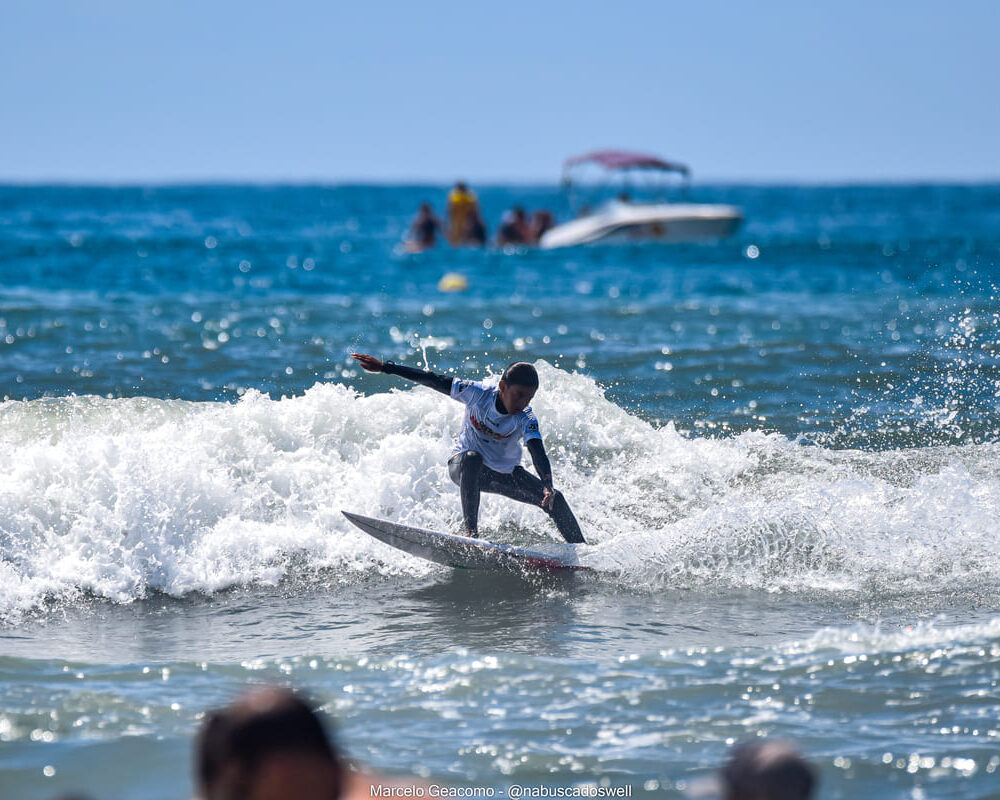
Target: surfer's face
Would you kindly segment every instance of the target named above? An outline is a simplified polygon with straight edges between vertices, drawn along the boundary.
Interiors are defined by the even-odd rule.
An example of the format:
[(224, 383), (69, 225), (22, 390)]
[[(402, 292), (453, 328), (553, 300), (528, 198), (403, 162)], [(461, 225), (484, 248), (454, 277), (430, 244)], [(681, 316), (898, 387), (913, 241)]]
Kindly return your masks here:
[(515, 384), (509, 385), (501, 381), (498, 387), (500, 399), (508, 413), (512, 414), (521, 412), (529, 405), (537, 390), (536, 388)]

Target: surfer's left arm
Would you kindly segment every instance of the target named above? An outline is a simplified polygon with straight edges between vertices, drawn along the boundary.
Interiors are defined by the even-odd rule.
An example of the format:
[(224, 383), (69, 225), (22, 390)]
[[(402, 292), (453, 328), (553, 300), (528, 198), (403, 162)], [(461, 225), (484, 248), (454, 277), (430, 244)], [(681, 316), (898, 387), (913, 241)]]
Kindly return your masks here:
[(540, 505), (547, 508), (551, 506), (554, 498), (554, 493), (550, 462), (545, 451), (541, 438), (531, 438), (526, 440), (525, 445), (531, 457), (535, 469), (543, 483), (543, 497)]

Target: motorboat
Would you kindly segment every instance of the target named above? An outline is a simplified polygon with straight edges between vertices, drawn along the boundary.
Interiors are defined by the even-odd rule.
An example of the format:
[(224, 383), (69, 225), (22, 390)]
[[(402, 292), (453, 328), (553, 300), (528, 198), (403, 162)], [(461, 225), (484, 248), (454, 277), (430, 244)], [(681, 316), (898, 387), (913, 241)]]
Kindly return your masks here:
[[(551, 228), (541, 237), (539, 244), (544, 250), (595, 243), (625, 243), (647, 241), (672, 242), (690, 242), (723, 238), (734, 233), (743, 221), (743, 210), (733, 205), (678, 202), (650, 202), (632, 198), (633, 183), (635, 175), (654, 176), (680, 175), (686, 186), (691, 174), (687, 166), (645, 154), (613, 150), (599, 150), (568, 158), (563, 164), (563, 186), (571, 194), (570, 205), (575, 205), (572, 198), (573, 190), (581, 185), (578, 176), (580, 168), (596, 165), (618, 180), (603, 181), (605, 194), (612, 185), (619, 190), (619, 195), (592, 210), (585, 206), (581, 206), (578, 218)], [(662, 192), (663, 183), (653, 182)]]

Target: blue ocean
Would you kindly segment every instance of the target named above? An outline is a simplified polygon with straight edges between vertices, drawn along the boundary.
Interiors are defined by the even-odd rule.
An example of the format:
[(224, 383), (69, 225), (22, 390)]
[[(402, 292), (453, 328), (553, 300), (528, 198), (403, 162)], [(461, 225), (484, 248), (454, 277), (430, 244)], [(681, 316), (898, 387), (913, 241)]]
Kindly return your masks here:
[[(1000, 792), (1000, 185), (694, 186), (690, 200), (737, 204), (747, 219), (732, 238), (699, 244), (406, 251), (399, 245), (420, 202), (443, 210), (447, 186), (256, 186), (0, 187), (0, 797), (29, 800), (72, 791), (121, 800), (191, 797), (193, 738), (206, 710), (227, 703), (249, 684), (275, 683), (303, 689), (328, 713), (345, 754), (376, 771), (457, 786), (629, 787), (633, 797), (692, 797), (736, 743), (764, 736), (791, 740), (820, 771), (820, 798), (991, 798)], [(434, 391), (357, 368), (352, 350), (489, 383), (514, 359), (534, 363), (542, 384), (533, 404), (554, 472), (588, 539), (579, 552), (593, 573), (563, 577), (452, 570), (394, 550), (349, 525), (341, 509), (438, 530), (457, 531), (462, 513), (445, 465), (463, 408)], [(541, 510), (485, 494), (480, 527), (499, 543), (542, 545), (560, 541)], [(476, 186), (490, 230), (512, 204), (570, 215), (558, 186)]]

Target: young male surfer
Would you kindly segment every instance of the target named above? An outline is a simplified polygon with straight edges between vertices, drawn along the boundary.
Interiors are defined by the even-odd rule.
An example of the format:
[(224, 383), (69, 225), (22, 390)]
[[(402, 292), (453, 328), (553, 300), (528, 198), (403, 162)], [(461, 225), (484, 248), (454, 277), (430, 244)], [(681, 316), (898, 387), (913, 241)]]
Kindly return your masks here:
[[(550, 464), (543, 445), (536, 418), (528, 405), (538, 389), (538, 376), (534, 367), (524, 361), (508, 366), (496, 388), (477, 382), (457, 379), (379, 359), (367, 354), (351, 353), (366, 371), (395, 375), (439, 391), (466, 405), (462, 427), (448, 463), (450, 477), (460, 488), (465, 535), (478, 537), (478, 516), (481, 491), (497, 493), (518, 501), (540, 506), (548, 513), (567, 543), (585, 543), (582, 532), (564, 496), (553, 488)], [(538, 478), (521, 467), (522, 439), (531, 456)]]

